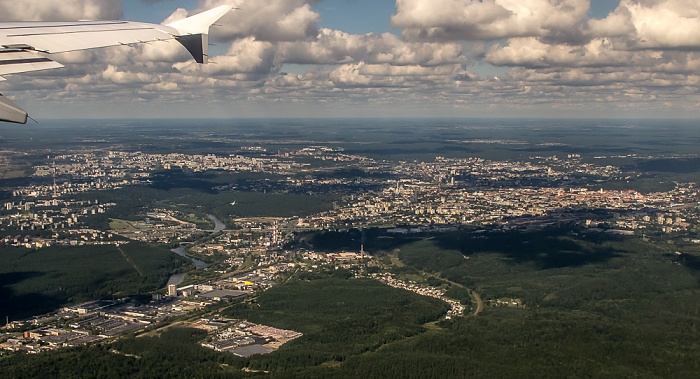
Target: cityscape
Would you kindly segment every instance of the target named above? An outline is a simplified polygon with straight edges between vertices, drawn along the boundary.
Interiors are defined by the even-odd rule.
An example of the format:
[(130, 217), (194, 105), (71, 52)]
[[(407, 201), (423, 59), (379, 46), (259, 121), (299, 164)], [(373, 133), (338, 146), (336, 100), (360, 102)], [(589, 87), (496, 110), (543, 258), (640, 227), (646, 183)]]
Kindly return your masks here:
[[(13, 302), (4, 323), (0, 340), (3, 357), (42, 356), (63, 351), (103, 348), (112, 356), (140, 359), (144, 351), (128, 347), (137, 340), (156, 341), (180, 330), (199, 335), (196, 346), (239, 360), (229, 364), (242, 365), (235, 375), (265, 375), (273, 372), (282, 354), (301, 354), (305, 342), (324, 338), (323, 328), (285, 321), (291, 316), (311, 320), (315, 305), (300, 311), (304, 316), (272, 310), (257, 314), (269, 304), (285, 307), (330, 296), (329, 310), (364, 297), (353, 293), (371, 285), (372, 291), (394, 290), (395, 310), (376, 313), (378, 317), (395, 312), (422, 312), (419, 333), (447, 333), (453, 326), (502, 314), (515, 318), (575, 300), (585, 308), (585, 291), (572, 296), (556, 291), (560, 277), (576, 277), (575, 270), (590, 270), (591, 280), (603, 280), (624, 256), (643, 256), (657, 268), (663, 261), (687, 272), (690, 281), (700, 246), (700, 195), (692, 175), (660, 176), (642, 168), (648, 162), (672, 165), (700, 160), (696, 152), (619, 153), (614, 151), (580, 153), (567, 142), (531, 143), (513, 139), (483, 138), (449, 140), (442, 143), (484, 149), (485, 154), (382, 156), (381, 150), (360, 153), (354, 140), (323, 144), (305, 139), (236, 141), (220, 136), (215, 153), (139, 151), (108, 146), (89, 150), (62, 148), (60, 154), (30, 147), (31, 165), (20, 151), (3, 151), (6, 167), (22, 167), (27, 176), (6, 188), (0, 216), (1, 246), (8, 270), (26, 271), (34, 264), (41, 280), (19, 279), (27, 288), (8, 286), (25, 300), (45, 293), (55, 306), (24, 300)], [(60, 260), (73, 258), (85, 260), (84, 280)], [(71, 277), (51, 285), (51, 271), (58, 268)], [(386, 344), (403, 343), (413, 332), (386, 337)], [(509, 158), (495, 159), (488, 152), (495, 148), (511, 151)], [(275, 295), (280, 291), (317, 291), (316, 295)], [(321, 293), (325, 291), (351, 291), (345, 296)], [(382, 328), (393, 328), (388, 319)], [(404, 307), (407, 302), (424, 305)]]
[[(107, 151), (102, 155), (97, 153), (55, 156), (45, 165), (34, 166), (33, 177), (39, 182), (53, 179), (53, 184), (29, 186), (12, 190), (12, 196), (23, 200), (5, 203), (0, 223), (7, 230), (16, 230), (18, 235), (5, 237), (4, 243), (12, 246), (39, 247), (61, 244), (117, 243), (116, 235), (146, 242), (174, 243), (201, 232), (195, 223), (180, 219), (178, 209), (151, 208), (141, 223), (130, 223), (119, 230), (95, 230), (80, 223), (80, 219), (90, 215), (103, 214), (116, 203), (101, 203), (97, 200), (65, 200), (69, 196), (84, 192), (117, 189), (130, 186), (149, 186), (160, 171), (259, 173), (275, 174), (280, 179), (255, 181), (243, 187), (231, 184), (211, 188), (223, 192), (271, 190), (280, 193), (336, 193), (335, 188), (372, 188), (366, 192), (359, 190), (334, 202), (333, 209), (306, 217), (237, 219), (237, 224), (263, 231), (262, 245), (280, 247), (284, 236), (297, 230), (320, 230), (351, 227), (362, 228), (379, 226), (392, 227), (395, 233), (410, 231), (400, 226), (431, 225), (447, 228), (468, 225), (498, 225), (508, 228), (530, 227), (571, 220), (597, 225), (595, 210), (609, 210), (617, 216), (611, 222), (615, 229), (634, 231), (650, 228), (670, 232), (686, 230), (697, 224), (698, 192), (694, 183), (675, 183), (672, 190), (642, 194), (634, 190), (604, 189), (606, 183), (638, 177), (643, 173), (623, 172), (618, 168), (582, 162), (580, 155), (532, 157), (527, 161), (490, 161), (479, 158), (454, 159), (437, 156), (433, 162), (399, 162), (394, 165), (366, 157), (342, 154), (342, 148), (314, 146), (272, 157), (262, 148), (242, 148), (262, 155), (257, 157), (172, 154), (163, 155)], [(343, 163), (343, 168), (390, 174), (392, 179), (364, 177), (358, 187), (357, 178), (316, 179), (306, 174), (314, 171), (305, 161), (306, 157)], [(52, 231), (51, 238), (24, 237), (22, 231)], [(239, 247), (244, 241), (231, 234), (226, 241)], [(665, 156), (628, 156), (616, 158), (641, 159), (657, 159)], [(697, 158), (691, 155), (671, 157), (675, 159)], [(506, 141), (487, 141), (491, 143), (510, 143)], [(234, 210), (235, 202), (226, 205)]]

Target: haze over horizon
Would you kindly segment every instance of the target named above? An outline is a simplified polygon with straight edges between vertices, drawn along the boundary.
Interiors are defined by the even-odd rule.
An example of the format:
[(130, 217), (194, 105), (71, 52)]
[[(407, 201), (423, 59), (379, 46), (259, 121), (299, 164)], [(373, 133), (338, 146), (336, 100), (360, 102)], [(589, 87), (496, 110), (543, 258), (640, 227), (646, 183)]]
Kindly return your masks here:
[(122, 19), (159, 23), (173, 21), (220, 4), (232, 4), (242, 9), (225, 16), (212, 31), (212, 65), (198, 66), (177, 42), (64, 54), (55, 58), (66, 65), (65, 69), (7, 77), (0, 90), (31, 111), (34, 118), (133, 118), (206, 117), (210, 118), (297, 117), (465, 117), (698, 118), (700, 101), (700, 3), (693, 0), (407, 0), (388, 1), (350, 0), (335, 1), (287, 0), (264, 2), (249, 0), (31, 0), (18, 2), (0, 0), (0, 21), (33, 20)]

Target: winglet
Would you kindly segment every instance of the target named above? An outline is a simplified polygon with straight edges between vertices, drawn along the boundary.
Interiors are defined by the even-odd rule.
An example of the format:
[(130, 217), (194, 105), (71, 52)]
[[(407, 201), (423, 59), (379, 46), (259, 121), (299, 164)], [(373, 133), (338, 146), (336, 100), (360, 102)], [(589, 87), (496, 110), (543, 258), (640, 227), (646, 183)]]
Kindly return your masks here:
[(210, 26), (234, 8), (228, 5), (223, 5), (209, 10), (166, 25), (174, 29), (178, 32), (176, 39), (188, 50), (198, 63), (207, 63), (208, 59), (208, 36)]
[(182, 35), (204, 34), (208, 34), (209, 27), (217, 21), (227, 13), (231, 11), (234, 7), (227, 5), (222, 5), (206, 11), (166, 25), (175, 29)]

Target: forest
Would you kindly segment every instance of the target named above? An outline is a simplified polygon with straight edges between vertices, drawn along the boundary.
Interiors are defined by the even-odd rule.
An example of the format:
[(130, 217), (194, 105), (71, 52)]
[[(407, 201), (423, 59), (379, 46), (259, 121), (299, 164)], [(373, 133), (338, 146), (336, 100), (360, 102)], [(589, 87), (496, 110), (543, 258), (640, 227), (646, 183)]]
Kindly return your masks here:
[(163, 248), (141, 243), (133, 242), (118, 246), (112, 245), (99, 245), (70, 247), (58, 246), (34, 250), (18, 248), (0, 248), (0, 300), (2, 317), (8, 316), (11, 321), (49, 312), (68, 304), (99, 298), (117, 298), (151, 292), (164, 287), (169, 276), (190, 264), (187, 260)]
[(414, 293), (389, 287), (373, 280), (325, 278), (311, 281), (299, 280), (264, 292), (253, 303), (243, 303), (229, 310), (225, 316), (246, 319), (250, 321), (302, 332), (304, 336), (285, 345), (275, 353), (251, 359), (250, 368), (285, 372), (317, 367), (333, 367), (353, 357), (375, 351), (390, 343), (425, 332), (426, 328), (423, 324), (437, 320), (447, 311), (447, 305), (439, 300), (423, 297)]
[[(449, 280), (477, 291), (484, 300), (507, 298), (521, 299), (525, 307), (515, 308), (490, 306), (480, 316), (441, 322), (423, 333), (388, 344), (373, 352), (348, 358), (333, 371), (320, 373), (316, 371), (304, 372), (305, 377), (402, 377), (407, 378), (490, 377), (662, 377), (693, 378), (700, 372), (700, 304), (697, 300), (700, 295), (700, 248), (695, 244), (673, 239), (654, 241), (583, 230), (574, 226), (529, 232), (471, 231), (429, 235), (389, 236), (375, 230), (324, 233), (306, 237), (317, 245), (356, 244), (363, 237), (366, 250), (388, 263), (390, 255), (396, 254), (402, 264), (391, 269), (396, 275), (416, 278), (418, 273), (435, 284)], [(449, 285), (448, 294), (460, 298), (459, 287)]]
[[(179, 377), (363, 378), (443, 378), (450, 377), (517, 378), (658, 377), (695, 378), (700, 370), (700, 303), (700, 268), (695, 264), (699, 248), (678, 241), (665, 243), (566, 228), (530, 232), (472, 231), (381, 239), (379, 231), (364, 231), (365, 243), (380, 261), (395, 253), (402, 265), (392, 268), (398, 276), (422, 272), (432, 284), (445, 286), (448, 280), (479, 292), (484, 299), (521, 298), (524, 307), (489, 306), (479, 315), (439, 321), (448, 307), (441, 301), (390, 287), (369, 279), (354, 279), (342, 271), (300, 275), (244, 302), (233, 303), (221, 315), (303, 332), (304, 336), (286, 344), (272, 354), (240, 358), (203, 349), (197, 344), (206, 336), (197, 330), (172, 328), (158, 336), (124, 338), (110, 344), (54, 352), (34, 357), (18, 355), (0, 359), (0, 370), (14, 377), (32, 377), (38, 372), (53, 373), (55, 377), (80, 377), (78, 366), (99, 377), (150, 377), (155, 374)], [(362, 237), (363, 232), (353, 230), (347, 241)], [(456, 298), (467, 293), (450, 288)], [(243, 366), (252, 371), (265, 370), (270, 374), (242, 371)], [(673, 248), (685, 250), (680, 257)]]

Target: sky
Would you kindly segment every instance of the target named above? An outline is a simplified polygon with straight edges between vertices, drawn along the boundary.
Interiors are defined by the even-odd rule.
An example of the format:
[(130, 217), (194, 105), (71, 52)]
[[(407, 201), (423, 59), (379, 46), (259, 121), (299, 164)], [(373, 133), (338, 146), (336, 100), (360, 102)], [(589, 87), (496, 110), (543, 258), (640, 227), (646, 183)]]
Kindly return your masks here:
[(37, 118), (81, 118), (204, 117), (225, 118), (278, 117), (429, 117), (700, 118), (700, 0), (164, 0), (0, 0), (0, 21), (39, 20), (118, 19), (156, 23), (171, 22), (224, 3), (241, 8), (226, 15), (211, 30), (211, 64), (198, 66), (176, 41), (57, 55), (52, 57), (65, 65), (64, 69), (8, 76), (0, 85), (0, 90)]

